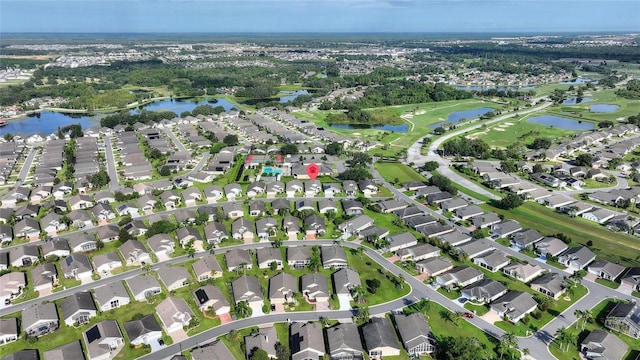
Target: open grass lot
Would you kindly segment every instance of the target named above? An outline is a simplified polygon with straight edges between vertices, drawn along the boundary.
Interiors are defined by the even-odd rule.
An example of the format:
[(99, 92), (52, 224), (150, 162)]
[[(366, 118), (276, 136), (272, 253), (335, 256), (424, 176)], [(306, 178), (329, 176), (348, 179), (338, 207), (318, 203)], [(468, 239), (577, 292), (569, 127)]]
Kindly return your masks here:
[[(536, 138), (540, 137), (552, 139), (555, 141), (561, 141), (567, 137), (578, 133), (578, 131), (567, 130), (554, 127), (537, 124), (527, 121), (532, 115), (527, 115), (516, 117), (490, 125), (472, 133), (468, 136), (478, 138), (484, 141), (489, 145), (496, 148), (505, 148), (510, 145), (517, 144), (528, 145)], [(544, 115), (543, 113), (536, 113), (535, 116)]]
[(590, 240), (594, 244), (589, 248), (595, 252), (598, 258), (620, 263), (626, 266), (640, 266), (640, 243), (636, 237), (630, 235), (612, 232), (602, 226), (581, 218), (570, 218), (569, 216), (557, 213), (552, 210), (533, 202), (526, 202), (522, 206), (508, 211), (486, 204), (480, 205), (483, 209), (503, 215), (507, 218), (517, 220), (524, 228), (534, 228), (538, 230), (544, 235), (563, 233), (572, 239), (570, 246), (577, 246), (585, 243)]
[(384, 276), (385, 270), (378, 264), (365, 255), (347, 249), (346, 252), (349, 265), (358, 272), (363, 287), (367, 290), (367, 280), (378, 279), (380, 282), (380, 286), (374, 295), (367, 291), (367, 297), (366, 305), (370, 306), (387, 302), (399, 298), (403, 297), (410, 292), (410, 288), (405, 282), (402, 289), (397, 289), (393, 283), (388, 278)]
[[(367, 109), (371, 111), (382, 110), (392, 111), (399, 117), (404, 116), (403, 121), (409, 125), (409, 131), (405, 133), (392, 132), (372, 129), (355, 129), (351, 130), (341, 129), (330, 129), (338, 134), (344, 134), (375, 142), (390, 144), (386, 150), (380, 147), (373, 148), (369, 153), (379, 153), (385, 156), (395, 155), (399, 150), (408, 148), (419, 139), (433, 130), (429, 126), (444, 120), (453, 112), (486, 107), (497, 109), (504, 109), (503, 104), (477, 99), (468, 99), (433, 103), (424, 103)], [(304, 111), (296, 112), (295, 116), (309, 120), (325, 128), (329, 127), (325, 120), (327, 114), (334, 111), (318, 111)]]
[[(560, 344), (556, 341), (551, 342), (549, 349), (554, 356), (560, 360), (580, 360), (581, 358), (579, 354), (577, 345), (583, 341), (590, 331), (595, 330), (613, 331), (605, 328), (602, 325), (606, 316), (615, 305), (615, 300), (605, 300), (597, 305), (591, 310), (594, 320), (586, 323), (584, 331), (582, 328), (582, 322), (580, 321), (568, 328), (569, 332), (575, 334), (577, 338), (576, 342), (569, 345), (568, 351), (563, 351), (565, 344), (560, 349)], [(640, 352), (640, 339), (634, 339), (628, 336), (617, 333), (616, 335), (629, 346), (629, 350), (623, 360), (634, 360)]]
[(418, 173), (410, 167), (404, 164), (400, 163), (393, 163), (379, 162), (374, 164), (376, 169), (382, 176), (386, 180), (390, 182), (394, 182), (396, 178), (401, 183), (413, 181), (426, 181), (425, 177)]

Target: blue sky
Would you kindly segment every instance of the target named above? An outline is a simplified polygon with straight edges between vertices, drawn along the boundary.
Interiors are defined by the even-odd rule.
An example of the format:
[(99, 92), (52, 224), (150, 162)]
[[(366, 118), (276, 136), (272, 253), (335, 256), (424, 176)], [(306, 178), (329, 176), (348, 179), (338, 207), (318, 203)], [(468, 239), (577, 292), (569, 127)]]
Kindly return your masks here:
[(210, 32), (444, 32), (628, 32), (640, 32), (640, 1), (635, 0), (339, 0), (77, 0), (0, 0), (0, 33), (15, 32)]

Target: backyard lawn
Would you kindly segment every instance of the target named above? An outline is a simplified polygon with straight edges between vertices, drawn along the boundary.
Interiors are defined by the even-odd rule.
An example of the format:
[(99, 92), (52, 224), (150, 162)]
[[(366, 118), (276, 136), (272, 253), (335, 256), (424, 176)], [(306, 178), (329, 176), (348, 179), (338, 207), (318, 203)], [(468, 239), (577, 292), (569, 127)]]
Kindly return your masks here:
[(397, 163), (379, 162), (374, 165), (376, 169), (384, 179), (390, 182), (395, 182), (395, 179), (398, 179), (398, 182), (401, 183), (413, 181), (418, 181), (425, 182), (427, 179), (423, 176), (410, 167), (401, 163)]

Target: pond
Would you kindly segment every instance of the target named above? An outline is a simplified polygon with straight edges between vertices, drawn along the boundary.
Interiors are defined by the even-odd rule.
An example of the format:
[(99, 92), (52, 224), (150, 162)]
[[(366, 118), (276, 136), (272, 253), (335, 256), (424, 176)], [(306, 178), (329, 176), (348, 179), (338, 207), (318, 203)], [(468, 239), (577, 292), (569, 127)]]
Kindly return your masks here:
[(284, 90), (279, 92), (286, 95), (287, 96), (280, 97), (279, 102), (281, 103), (285, 103), (289, 101), (291, 101), (298, 97), (300, 95), (308, 94), (310, 93), (306, 90), (302, 90), (288, 91)]
[[(85, 115), (77, 114), (67, 114), (49, 111), (42, 111), (42, 112), (27, 116), (23, 119), (7, 121), (7, 125), (0, 128), (0, 135), (11, 133), (26, 136), (38, 133), (42, 133), (48, 135), (57, 131), (58, 127), (62, 127), (74, 124), (80, 124), (83, 129), (92, 128), (98, 128), (100, 125), (100, 119), (108, 114)], [(208, 104), (214, 107), (219, 106), (223, 106), (227, 112), (236, 105), (223, 98), (217, 98), (217, 102), (207, 101), (197, 101), (166, 99), (147, 104), (143, 106), (131, 110), (131, 113), (137, 113), (141, 107), (151, 111), (166, 110), (173, 111), (178, 115), (185, 111), (192, 111), (196, 106), (201, 105)]]
[(199, 101), (188, 100), (166, 99), (153, 102), (142, 106), (132, 110), (132, 113), (137, 112), (140, 108), (151, 111), (157, 111), (166, 110), (174, 112), (179, 116), (183, 111), (191, 111), (196, 107), (200, 105), (210, 105), (214, 107), (221, 106), (227, 111), (231, 110), (235, 105), (223, 98), (212, 99)]
[(594, 105), (590, 105), (590, 111), (596, 113), (610, 113), (616, 111), (619, 107), (618, 105), (610, 104), (598, 104)]
[(449, 114), (446, 121), (439, 122), (429, 126), (430, 128), (434, 129), (438, 127), (446, 124), (450, 124), (457, 123), (464, 119), (472, 119), (478, 117), (487, 113), (488, 112), (496, 110), (488, 107), (483, 107), (481, 108), (477, 108), (468, 110), (453, 112)]
[(543, 115), (543, 116), (530, 117), (527, 121), (533, 123), (548, 126), (552, 126), (560, 129), (581, 131), (594, 129), (594, 124), (590, 122), (580, 121), (556, 116), (550, 115)]
[(577, 97), (573, 97), (571, 98), (565, 99), (562, 103), (562, 105), (575, 105), (581, 103), (589, 102), (593, 101), (593, 99), (588, 97), (583, 97), (579, 102)]
[(378, 125), (356, 124), (329, 124), (329, 128), (342, 129), (354, 130), (363, 129), (371, 129), (387, 131), (393, 132), (406, 133), (408, 130), (408, 124), (390, 125), (392, 124), (382, 125)]
[(574, 84), (572, 85), (579, 84), (585, 84), (591, 82), (595, 84), (598, 82), (596, 81), (594, 81), (588, 78), (586, 78), (578, 77), (578, 78), (568, 81), (560, 82), (560, 84)]

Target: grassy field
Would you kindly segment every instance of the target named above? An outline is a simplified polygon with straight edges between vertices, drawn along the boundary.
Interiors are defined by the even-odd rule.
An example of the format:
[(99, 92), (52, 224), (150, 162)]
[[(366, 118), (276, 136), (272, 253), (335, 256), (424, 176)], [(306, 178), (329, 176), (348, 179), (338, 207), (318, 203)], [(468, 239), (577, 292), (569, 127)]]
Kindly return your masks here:
[[(445, 120), (453, 112), (485, 107), (500, 109), (504, 108), (503, 104), (477, 99), (468, 99), (433, 103), (425, 103), (385, 107), (368, 109), (372, 111), (381, 110), (391, 110), (399, 117), (403, 117), (403, 121), (409, 125), (409, 131), (405, 133), (393, 132), (371, 129), (330, 129), (334, 132), (389, 145), (386, 149), (379, 147), (372, 149), (370, 153), (379, 153), (384, 156), (395, 155), (399, 150), (406, 149), (422, 137), (433, 131), (429, 126)], [(304, 111), (296, 112), (295, 116), (309, 120), (323, 127), (328, 128), (325, 118), (330, 111), (321, 111)]]
[(376, 169), (382, 176), (386, 180), (393, 183), (397, 178), (400, 183), (414, 181), (426, 181), (427, 179), (407, 165), (400, 163), (385, 163), (379, 162), (374, 165)]
[[(553, 341), (549, 346), (551, 353), (559, 360), (577, 360), (581, 359), (578, 349), (577, 344), (581, 343), (588, 334), (593, 330), (613, 331), (607, 329), (602, 326), (604, 319), (609, 312), (615, 305), (615, 300), (605, 300), (594, 307), (591, 311), (595, 321), (586, 323), (584, 330), (582, 330), (582, 322), (579, 322), (568, 328), (569, 332), (577, 336), (577, 341), (569, 345), (568, 351), (563, 351), (566, 344), (563, 344), (562, 349), (557, 341)], [(634, 360), (640, 352), (640, 339), (634, 339), (628, 336), (617, 333), (616, 335), (629, 346), (629, 350), (623, 360)]]
[(578, 246), (590, 240), (594, 243), (590, 248), (601, 259), (605, 259), (614, 262), (618, 262), (626, 266), (640, 266), (640, 244), (637, 238), (633, 236), (609, 231), (602, 226), (581, 218), (570, 218), (569, 216), (557, 213), (552, 210), (533, 202), (527, 202), (518, 208), (506, 211), (487, 204), (480, 205), (484, 210), (504, 215), (507, 218), (519, 221), (524, 228), (536, 228), (544, 235), (563, 233), (572, 239), (571, 246)]
[(410, 287), (405, 283), (403, 289), (397, 289), (392, 282), (383, 275), (385, 272), (383, 268), (378, 264), (365, 255), (355, 254), (350, 250), (346, 249), (347, 256), (349, 265), (358, 272), (363, 287), (367, 290), (367, 280), (374, 279), (378, 279), (381, 284), (374, 295), (367, 291), (367, 298), (366, 305), (370, 306), (387, 302), (404, 296), (409, 293)]
[[(548, 138), (558, 142), (578, 132), (533, 123), (526, 121), (530, 118), (529, 114), (524, 116), (516, 117), (493, 124), (485, 128), (482, 128), (470, 134), (470, 137), (481, 139), (491, 146), (497, 148), (505, 148), (510, 145), (514, 144), (519, 145), (527, 145), (533, 142), (534, 139), (539, 137)], [(536, 116), (541, 115), (536, 112)]]
[[(574, 105), (563, 105), (551, 107), (551, 111), (559, 115), (570, 115), (581, 119), (594, 121), (615, 120), (621, 120), (633, 115), (640, 113), (640, 100), (631, 100), (618, 97), (613, 89), (585, 92), (584, 97), (588, 97), (594, 100)], [(590, 111), (590, 107), (597, 104), (604, 104), (619, 105), (618, 109), (609, 113), (599, 113)]]

